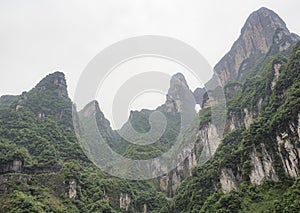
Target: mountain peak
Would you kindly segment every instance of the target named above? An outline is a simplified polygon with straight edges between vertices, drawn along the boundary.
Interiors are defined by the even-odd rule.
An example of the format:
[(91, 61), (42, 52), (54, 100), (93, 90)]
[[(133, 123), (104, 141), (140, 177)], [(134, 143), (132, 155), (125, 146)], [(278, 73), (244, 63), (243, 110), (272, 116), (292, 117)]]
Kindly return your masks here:
[(170, 83), (170, 87), (168, 91), (166, 103), (165, 102), (167, 112), (181, 112), (185, 104), (184, 102), (189, 103), (190, 107), (194, 109), (195, 107), (195, 100), (193, 94), (190, 90), (186, 80), (183, 74), (181, 73), (177, 73), (171, 77)]
[(83, 117), (89, 117), (94, 116), (97, 112), (101, 112), (98, 101), (96, 100), (94, 100), (90, 102), (79, 112), (81, 113), (85, 116)]
[(298, 40), (298, 37), (290, 33), (286, 26), (285, 22), (273, 11), (264, 7), (263, 7), (255, 11), (251, 14), (246, 21), (245, 25), (242, 27), (240, 36), (235, 42), (230, 50), (216, 65), (214, 69), (218, 76), (220, 80), (222, 85), (224, 85), (231, 80), (237, 80), (240, 75), (240, 71), (247, 67), (252, 66), (251, 63), (252, 59), (254, 60), (260, 57), (266, 56), (273, 44), (274, 40), (274, 36), (280, 31), (281, 34), (284, 35), (284, 39), (278, 45), (282, 47), (278, 51), (283, 51), (287, 49)]
[(247, 33), (247, 30), (254, 30), (250, 28), (254, 28), (257, 27), (264, 36), (265, 38), (269, 38), (271, 41), (275, 31), (277, 28), (281, 28), (287, 31), (289, 31), (288, 30), (284, 21), (273, 11), (265, 7), (261, 7), (261, 8), (251, 13), (241, 31), (241, 34), (246, 33)]
[(61, 72), (57, 71), (53, 73), (48, 75), (37, 84), (36, 87), (37, 88), (41, 90), (50, 90), (55, 92), (61, 97), (68, 97), (67, 86), (65, 76), (65, 74)]
[(174, 74), (171, 78), (170, 83), (170, 89), (168, 90), (172, 90), (175, 87), (179, 86), (183, 86), (183, 85), (188, 88), (189, 88), (189, 87), (185, 78), (183, 74), (179, 72), (179, 73)]

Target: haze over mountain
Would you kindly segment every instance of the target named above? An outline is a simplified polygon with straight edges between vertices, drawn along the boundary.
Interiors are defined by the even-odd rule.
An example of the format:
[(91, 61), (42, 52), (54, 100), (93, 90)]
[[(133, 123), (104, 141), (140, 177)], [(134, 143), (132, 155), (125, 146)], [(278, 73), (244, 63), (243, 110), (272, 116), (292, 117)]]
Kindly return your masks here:
[[(157, 107), (156, 111), (165, 116), (167, 123), (162, 136), (151, 144), (142, 145), (131, 143), (134, 138), (128, 129), (132, 126), (139, 134), (151, 131), (150, 115), (154, 110), (132, 111), (128, 120), (119, 132), (112, 129), (96, 101), (87, 104), (79, 113), (69, 97), (65, 76), (62, 72), (56, 72), (48, 75), (32, 89), (17, 96), (1, 96), (0, 104), (0, 212), (192, 212), (298, 212), (300, 207), (299, 195), (300, 147), (300, 40), (298, 35), (289, 32), (284, 22), (275, 12), (263, 7), (250, 15), (241, 31), (241, 35), (229, 51), (215, 67), (217, 75), (206, 84), (206, 89), (201, 88), (191, 91), (184, 76), (179, 72), (170, 79), (170, 85), (165, 103)], [(152, 161), (150, 170), (155, 178), (144, 180), (138, 179), (128, 180), (110, 175), (117, 168), (112, 156), (116, 153), (126, 158), (143, 161), (161, 156), (174, 147), (182, 125), (182, 116), (186, 111), (193, 122), (185, 124), (182, 140), (188, 146), (180, 146), (179, 157), (174, 160), (179, 163), (174, 168), (165, 166), (158, 161)], [(139, 173), (135, 168), (123, 161), (120, 174), (126, 173), (134, 177)], [(106, 143), (112, 153), (106, 152), (99, 156), (105, 147), (98, 142)], [(103, 171), (94, 165), (103, 162), (108, 163)], [(203, 108), (196, 114), (195, 104), (200, 104)], [(119, 136), (122, 131), (129, 134), (127, 138)], [(222, 107), (224, 103), (222, 97), (226, 98), (226, 111)], [(154, 176), (167, 169), (168, 173)], [(197, 134), (190, 134), (195, 128)], [(99, 134), (103, 140), (99, 140)]]
[[(190, 0), (190, 2), (167, 0), (163, 2), (157, 1), (131, 1), (125, 0), (121, 3), (117, 1), (100, 2), (96, 0), (92, 0), (87, 4), (78, 0), (72, 4), (52, 1), (36, 2), (28, 2), (1, 1), (0, 24), (3, 30), (0, 41), (2, 48), (0, 52), (1, 57), (0, 66), (1, 71), (0, 90), (0, 95), (11, 94), (16, 95), (28, 90), (47, 74), (59, 70), (64, 72), (67, 76), (69, 95), (73, 100), (77, 82), (81, 73), (92, 58), (104, 48), (120, 40), (141, 35), (161, 35), (173, 37), (183, 41), (194, 47), (214, 66), (219, 60), (230, 48), (232, 44), (237, 38), (240, 30), (249, 14), (263, 5), (279, 13), (287, 23), (289, 28), (292, 32), (300, 32), (300, 27), (297, 21), (300, 18), (298, 14), (299, 0), (290, 0), (288, 4), (282, 1), (256, 0), (244, 2), (233, 0), (219, 3), (217, 8), (215, 2)], [(186, 79), (193, 90), (198, 85), (194, 85), (185, 73)], [(211, 76), (211, 72), (205, 77), (201, 78), (204, 84)], [(102, 97), (100, 104), (107, 101), (106, 97)], [(174, 74), (182, 71), (177, 69)], [(159, 101), (157, 105), (164, 102)], [(108, 117), (105, 109), (104, 113)]]

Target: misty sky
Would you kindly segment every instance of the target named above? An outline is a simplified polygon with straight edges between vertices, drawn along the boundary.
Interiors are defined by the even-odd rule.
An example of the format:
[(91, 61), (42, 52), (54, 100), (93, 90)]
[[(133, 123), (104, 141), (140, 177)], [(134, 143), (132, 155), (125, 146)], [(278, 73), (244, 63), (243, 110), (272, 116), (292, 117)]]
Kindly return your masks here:
[[(246, 1), (234, 0), (218, 1), (214, 0), (206, 1), (192, 0), (194, 1), (162, 0), (111, 0), (107, 1), (99, 0), (78, 1), (32, 0), (0, 0), (0, 68), (1, 72), (0, 85), (0, 95), (9, 94), (19, 94), (23, 91), (28, 91), (46, 75), (57, 70), (63, 71), (66, 75), (71, 98), (73, 97), (77, 82), (81, 73), (92, 58), (104, 48), (120, 40), (141, 35), (162, 35), (172, 37), (183, 41), (197, 49), (208, 61), (213, 67), (229, 49), (234, 41), (238, 38), (240, 30), (249, 14), (263, 6), (273, 10), (285, 21), (290, 31), (300, 34), (299, 14), (300, 3), (296, 0), (281, 1), (277, 0), (264, 1), (260, 0), (250, 0)], [(101, 106), (108, 117), (109, 99), (114, 94), (108, 94), (109, 86), (104, 94), (100, 94), (98, 98)], [(181, 66), (162, 62), (162, 67), (170, 74), (181, 71), (185, 72)], [(193, 89), (198, 86), (191, 76), (187, 76), (189, 85)], [(210, 77), (212, 73), (204, 73), (201, 77), (202, 82), (206, 82)], [(142, 99), (133, 104), (133, 108), (137, 108), (144, 103)], [(164, 97), (162, 96), (156, 101), (150, 101), (157, 105), (163, 101)]]

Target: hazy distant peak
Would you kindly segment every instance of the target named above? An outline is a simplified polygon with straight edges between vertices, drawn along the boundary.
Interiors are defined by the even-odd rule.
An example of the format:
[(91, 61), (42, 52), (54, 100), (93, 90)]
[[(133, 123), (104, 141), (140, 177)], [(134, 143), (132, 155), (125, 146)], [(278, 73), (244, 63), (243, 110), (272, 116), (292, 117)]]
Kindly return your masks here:
[(170, 89), (175, 86), (178, 85), (185, 85), (188, 89), (189, 87), (185, 78), (183, 74), (181, 73), (177, 73), (175, 74), (171, 77), (170, 84)]
[[(193, 94), (190, 90), (186, 80), (183, 74), (181, 73), (175, 73), (177, 74), (173, 75), (170, 81), (170, 86), (168, 92), (166, 101), (165, 106), (167, 108), (165, 108), (167, 112), (180, 112), (185, 108), (190, 108), (194, 109), (196, 103)], [(189, 107), (186, 106), (189, 105)]]
[(81, 113), (85, 116), (83, 117), (87, 117), (94, 116), (97, 112), (101, 112), (98, 101), (96, 100), (94, 100), (90, 102), (79, 112)]

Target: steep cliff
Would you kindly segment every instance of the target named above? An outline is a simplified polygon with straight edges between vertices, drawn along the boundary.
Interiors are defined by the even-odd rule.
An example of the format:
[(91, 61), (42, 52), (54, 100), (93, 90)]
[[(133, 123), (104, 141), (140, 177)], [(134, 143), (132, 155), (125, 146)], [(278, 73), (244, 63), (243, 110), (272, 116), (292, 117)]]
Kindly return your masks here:
[[(289, 59), (279, 56), (272, 58), (260, 70), (257, 76), (247, 79), (227, 102), (227, 127), (222, 141), (213, 158), (204, 164), (194, 168), (192, 178), (186, 180), (179, 188), (174, 198), (174, 211), (197, 211), (201, 212), (214, 211), (221, 209), (227, 209), (231, 211), (255, 209), (255, 202), (259, 203), (261, 210), (266, 209), (261, 203), (267, 202), (268, 209), (282, 211), (287, 205), (285, 196), (278, 195), (278, 193), (295, 193), (292, 183), (299, 175), (299, 127), (299, 100), (300, 92), (299, 88), (300, 50), (299, 42), (295, 47)], [(274, 204), (282, 199), (283, 205)], [(250, 192), (255, 189), (255, 196)], [(221, 203), (227, 199), (228, 203)], [(295, 206), (296, 201), (291, 201)], [(274, 189), (270, 184), (274, 184)], [(260, 197), (258, 201), (256, 196)], [(292, 205), (290, 208), (295, 209)]]
[(265, 57), (270, 52), (274, 53), (276, 48), (276, 53), (285, 51), (299, 40), (299, 37), (288, 30), (284, 21), (274, 12), (266, 8), (262, 7), (250, 15), (242, 29), (239, 37), (233, 45), (230, 50), (214, 67), (215, 72), (220, 80), (222, 85), (224, 85), (230, 81), (242, 79), (249, 75), (249, 70)]

